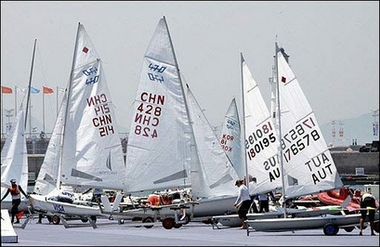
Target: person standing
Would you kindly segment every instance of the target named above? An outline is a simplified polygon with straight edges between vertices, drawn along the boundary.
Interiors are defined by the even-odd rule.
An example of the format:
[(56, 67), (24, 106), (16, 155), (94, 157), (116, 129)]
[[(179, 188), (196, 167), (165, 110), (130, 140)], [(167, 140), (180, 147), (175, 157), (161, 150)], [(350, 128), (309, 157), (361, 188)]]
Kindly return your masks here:
[[(250, 195), (251, 200), (251, 204), (250, 209), (252, 209), (253, 213), (258, 213), (258, 211), (257, 206), (255, 201), (256, 197), (257, 196)], [(257, 177), (253, 177), (250, 175), (248, 176), (249, 180), (249, 188), (250, 188), (255, 186), (257, 181), (256, 178)], [(243, 179), (243, 184), (247, 186), (247, 180), (245, 175)]]
[(374, 232), (374, 222), (376, 207), (376, 201), (375, 197), (371, 194), (367, 192), (362, 195), (361, 199), (360, 208), (361, 206), (360, 230), (359, 235), (362, 235), (362, 231), (367, 214), (367, 210), (368, 212), (368, 216), (370, 224), (371, 234), (372, 236), (376, 235)]
[(248, 188), (244, 185), (243, 180), (238, 179), (235, 184), (239, 189), (238, 197), (237, 198), (234, 205), (235, 208), (238, 208), (238, 213), (240, 220), (241, 218), (242, 224), (241, 229), (247, 229), (247, 223), (245, 222), (247, 219), (247, 214), (251, 205), (252, 202), (250, 197)]
[[(7, 197), (10, 192), (12, 199), (11, 218), (11, 222), (13, 225), (14, 221), (14, 219), (19, 210), (18, 209), (19, 206), (21, 202), (20, 192), (27, 198), (29, 198), (29, 196), (25, 193), (20, 185), (17, 185), (16, 180), (17, 179), (11, 179), (10, 182), (11, 182), (11, 186), (9, 186), (7, 191), (1, 200), (2, 201)], [(16, 221), (15, 223), (20, 223), (18, 218), (16, 216)]]
[[(269, 212), (269, 202), (268, 193), (265, 193), (258, 195), (259, 205), (259, 213), (268, 212)], [(272, 199), (274, 199), (274, 195), (272, 191), (269, 193)]]

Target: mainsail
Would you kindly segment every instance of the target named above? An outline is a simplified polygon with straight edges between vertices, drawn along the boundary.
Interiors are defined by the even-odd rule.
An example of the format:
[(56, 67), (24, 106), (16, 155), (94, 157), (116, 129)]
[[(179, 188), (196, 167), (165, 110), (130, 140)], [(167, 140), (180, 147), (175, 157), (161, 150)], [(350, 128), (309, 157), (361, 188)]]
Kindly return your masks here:
[(226, 113), (220, 134), (220, 143), (230, 160), (232, 164), (240, 178), (244, 177), (246, 171), (245, 164), (242, 159), (241, 144), (241, 128), (238, 110), (235, 97), (233, 98), (230, 103), (229, 107)]
[(190, 163), (195, 159), (190, 157), (195, 154), (192, 132), (189, 122), (184, 92), (172, 43), (166, 21), (164, 16), (158, 24), (143, 59), (143, 63), (136, 97), (134, 105), (134, 111), (129, 133), (126, 160), (126, 181), (125, 192), (151, 191), (171, 188), (186, 187), (191, 186), (190, 175)]
[(34, 192), (37, 194), (46, 195), (54, 191), (57, 187), (57, 180), (58, 176), (59, 166), (61, 155), (61, 147), (65, 113), (67, 101), (67, 93), (65, 92), (54, 127), (52, 133), (44, 158), (44, 160), (41, 166), (34, 188)]
[[(5, 194), (10, 184), (10, 179), (16, 179), (17, 183), (22, 187), (24, 191), (27, 191), (28, 179), (28, 164), (26, 140), (25, 131), (27, 123), (29, 106), (32, 79), (34, 64), (36, 47), (37, 45), (37, 39), (35, 39), (33, 49), (31, 65), (29, 79), (26, 105), (25, 114), (24, 112), (23, 103), (25, 98), (25, 94), (24, 96), (15, 122), (12, 126), (10, 133), (5, 143), (1, 153), (1, 192), (2, 196)], [(12, 196), (7, 196), (8, 202), (11, 197)]]
[(70, 78), (67, 89), (67, 106), (65, 111), (63, 131), (63, 138), (61, 156), (61, 161), (58, 180), (58, 184), (61, 182), (67, 185), (77, 185), (89, 187), (115, 189), (123, 189), (125, 165), (124, 165), (122, 148), (111, 96), (109, 92), (101, 60), (98, 55), (83, 25), (78, 22), (78, 27), (74, 53)]
[(284, 173), (284, 187), (283, 191), (285, 198), (292, 198), (300, 196), (341, 187), (343, 185), (330, 152), (324, 139), (316, 118), (307, 99), (304, 94), (294, 73), (290, 67), (285, 57), (284, 50), (279, 48), (276, 42), (276, 56), (277, 80), (277, 99), (279, 99), (277, 107), (277, 114), (280, 118), (281, 148), (280, 154)]
[(280, 168), (277, 156), (278, 148), (278, 140), (275, 126), (269, 112), (258, 86), (252, 75), (241, 53), (241, 66), (243, 95), (244, 121), (245, 140), (244, 143), (245, 146), (244, 151), (248, 172), (248, 174), (256, 178), (257, 182), (249, 184), (250, 195), (253, 195), (274, 190), (282, 187), (282, 184)]
[(236, 196), (237, 192), (234, 182), (239, 178), (226, 153), (221, 147), (216, 135), (193, 94), (188, 86), (187, 87), (186, 94), (192, 127), (194, 135), (199, 162), (191, 167), (192, 191), (193, 197), (205, 197), (230, 196)]

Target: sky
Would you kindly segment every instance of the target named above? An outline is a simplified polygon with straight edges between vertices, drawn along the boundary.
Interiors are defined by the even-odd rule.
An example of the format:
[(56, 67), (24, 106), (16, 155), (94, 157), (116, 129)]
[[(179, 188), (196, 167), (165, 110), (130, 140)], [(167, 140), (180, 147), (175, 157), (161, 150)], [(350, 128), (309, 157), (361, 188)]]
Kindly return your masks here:
[[(76, 31), (78, 22), (83, 24), (103, 63), (105, 74), (116, 112), (116, 116), (120, 131), (127, 132), (132, 119), (132, 107), (135, 99), (143, 58), (157, 24), (162, 16), (166, 18), (180, 69), (212, 126), (220, 126), (233, 96), (237, 99), (239, 111), (241, 107), (240, 53), (242, 53), (254, 77), (269, 108), (270, 100), (270, 83), (276, 41), (290, 56), (289, 61), (312, 108), (320, 125), (348, 118), (354, 118), (379, 109), (379, 1), (304, 2), (238, 1), (154, 1), (99, 1), (71, 2), (1, 1), (1, 86), (28, 88), (34, 39), (38, 39), (32, 81), (32, 86), (39, 89), (45, 86), (53, 88), (54, 95), (31, 94), (32, 116), (32, 129), (38, 121), (45, 123), (45, 132), (50, 133), (56, 118), (58, 89), (66, 87), (70, 74)], [(2, 113), (15, 108), (16, 94), (2, 94)], [(43, 127), (39, 126), (35, 131), (40, 132)], [(46, 114), (43, 122), (43, 110)], [(17, 96), (18, 103), (22, 96)], [(13, 119), (2, 117), (7, 121)]]

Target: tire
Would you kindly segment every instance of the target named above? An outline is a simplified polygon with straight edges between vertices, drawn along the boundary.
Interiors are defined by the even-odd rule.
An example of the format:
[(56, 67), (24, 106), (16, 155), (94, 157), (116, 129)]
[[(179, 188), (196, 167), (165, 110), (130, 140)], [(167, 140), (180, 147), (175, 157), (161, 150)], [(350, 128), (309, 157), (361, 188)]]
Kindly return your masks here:
[[(367, 224), (365, 222), (362, 228), (363, 230), (367, 228)], [(360, 225), (356, 226), (358, 228), (356, 229), (360, 229)]]
[(174, 227), (175, 228), (180, 228), (182, 225), (182, 223), (178, 223), (176, 224), (175, 222)]
[(379, 232), (379, 222), (380, 221), (374, 223), (374, 229), (378, 234)]
[(58, 225), (60, 222), (60, 217), (57, 215), (53, 215), (52, 218), (52, 222), (54, 225)]
[(175, 223), (173, 218), (165, 218), (162, 222), (163, 227), (166, 229), (172, 229), (174, 227)]
[(339, 230), (339, 227), (336, 225), (331, 223), (327, 223), (323, 228), (323, 231), (325, 235), (329, 236), (333, 236), (337, 234)]
[(355, 226), (350, 226), (352, 227), (348, 227), (342, 228), (347, 232), (352, 232), (355, 228)]
[[(144, 218), (142, 222), (145, 223), (155, 222), (153, 221), (155, 220), (151, 217), (146, 217), (148, 218)], [(144, 225), (145, 228), (151, 228), (155, 225), (151, 224), (153, 225)]]
[(84, 223), (88, 222), (88, 218), (81, 218), (80, 220)]
[(97, 220), (97, 217), (95, 216), (90, 216), (91, 219), (95, 224)]

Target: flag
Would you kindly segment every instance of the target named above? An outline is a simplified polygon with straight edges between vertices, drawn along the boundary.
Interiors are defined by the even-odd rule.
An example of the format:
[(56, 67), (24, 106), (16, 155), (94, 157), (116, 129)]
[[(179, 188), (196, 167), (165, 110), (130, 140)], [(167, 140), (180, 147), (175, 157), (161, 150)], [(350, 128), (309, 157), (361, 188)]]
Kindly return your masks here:
[(43, 93), (46, 94), (50, 94), (54, 93), (53, 89), (48, 87), (43, 86)]
[(12, 94), (12, 88), (10, 88), (5, 86), (1, 86), (2, 90), (2, 93), (7, 94)]
[(30, 93), (38, 93), (41, 91), (39, 89), (32, 87), (30, 87)]

